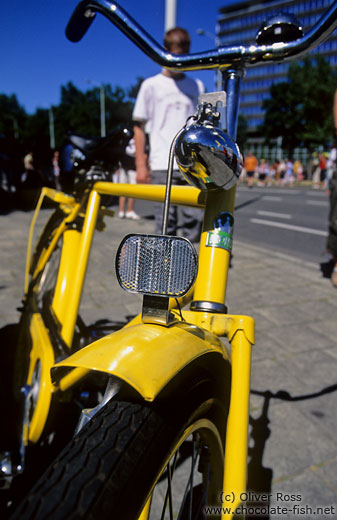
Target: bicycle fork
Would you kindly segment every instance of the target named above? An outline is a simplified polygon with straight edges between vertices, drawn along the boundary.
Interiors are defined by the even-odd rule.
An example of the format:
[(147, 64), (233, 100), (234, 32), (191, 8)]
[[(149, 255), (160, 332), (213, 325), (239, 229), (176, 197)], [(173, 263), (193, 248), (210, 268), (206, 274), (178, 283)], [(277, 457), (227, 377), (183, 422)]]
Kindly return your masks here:
[[(200, 246), (199, 263), (199, 273), (195, 286), (194, 299), (190, 309), (205, 312), (204, 317), (209, 322), (208, 329), (219, 336), (226, 335), (231, 345), (231, 364), (232, 372), (229, 413), (227, 422), (225, 452), (223, 490), (220, 499), (222, 507), (222, 519), (232, 518), (242, 501), (243, 494), (246, 490), (249, 413), (251, 359), (251, 348), (254, 343), (254, 320), (247, 316), (232, 316), (227, 314), (226, 302), (227, 277), (231, 253), (234, 218), (233, 219), (236, 185), (228, 191), (221, 193), (217, 191), (208, 193), (208, 200)], [(228, 133), (235, 141), (237, 128), (240, 87), (243, 71), (239, 69), (224, 71), (223, 76), (227, 98), (226, 109), (226, 124)]]
[(221, 214), (226, 221), (233, 212), (235, 193), (235, 187), (228, 192), (212, 192), (208, 195), (212, 200), (205, 206), (209, 209), (205, 215), (204, 226), (201, 239), (199, 257), (199, 271), (194, 293), (194, 300), (191, 305), (191, 311), (183, 311), (183, 317), (189, 322), (208, 330), (217, 336), (226, 336), (231, 344), (231, 384), (229, 413), (227, 423), (224, 466), (225, 465), (223, 489), (220, 499), (222, 508), (222, 518), (233, 518), (233, 514), (238, 508), (241, 503), (241, 498), (246, 490), (250, 386), (251, 348), (254, 343), (254, 320), (247, 316), (238, 316), (227, 314), (227, 308), (225, 302), (228, 269), (231, 255), (230, 246), (231, 237), (229, 233), (214, 228), (214, 223)]

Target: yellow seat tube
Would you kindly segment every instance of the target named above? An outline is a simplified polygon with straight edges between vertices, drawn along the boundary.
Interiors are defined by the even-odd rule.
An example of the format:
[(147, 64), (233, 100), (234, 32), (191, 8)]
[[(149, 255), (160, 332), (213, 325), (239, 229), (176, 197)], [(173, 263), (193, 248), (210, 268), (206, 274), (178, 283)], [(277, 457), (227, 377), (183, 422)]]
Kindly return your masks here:
[(210, 191), (207, 195), (207, 204), (204, 219), (203, 229), (200, 243), (198, 276), (196, 281), (194, 295), (194, 301), (203, 301), (212, 302), (222, 305), (225, 303), (227, 280), (230, 257), (230, 251), (215, 244), (209, 247), (209, 233), (214, 232), (214, 219), (222, 212), (229, 212), (233, 215), (235, 198), (235, 186), (228, 191), (220, 190)]
[(72, 342), (78, 312), (88, 263), (91, 246), (95, 229), (100, 203), (101, 196), (95, 191), (90, 192), (88, 204), (81, 234), (81, 238), (78, 245), (78, 252), (72, 260), (73, 268), (68, 271), (73, 273), (72, 279), (68, 279), (65, 283), (70, 285), (67, 290), (68, 300), (66, 303), (62, 324), (62, 329), (61, 333), (65, 342), (70, 346)]
[[(254, 335), (254, 319), (247, 317), (240, 317), (241, 320), (244, 324), (244, 329), (236, 331), (231, 342), (232, 377), (230, 406), (227, 424), (225, 459), (224, 484), (222, 499), (222, 504), (226, 510), (231, 509), (231, 513), (223, 514), (222, 518), (233, 518), (234, 512), (244, 500), (246, 490), (249, 413), (250, 383), (251, 361), (251, 348)], [(238, 515), (243, 518), (246, 515)]]

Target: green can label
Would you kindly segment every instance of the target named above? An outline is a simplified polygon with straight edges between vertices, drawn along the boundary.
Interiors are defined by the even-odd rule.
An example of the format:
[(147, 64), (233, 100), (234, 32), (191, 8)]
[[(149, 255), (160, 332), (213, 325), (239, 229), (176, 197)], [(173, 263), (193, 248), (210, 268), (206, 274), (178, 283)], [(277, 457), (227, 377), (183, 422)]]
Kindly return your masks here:
[(233, 251), (232, 250), (232, 246), (233, 240), (232, 235), (226, 232), (218, 230), (210, 231), (207, 233), (206, 242), (206, 246), (209, 247), (215, 247), (223, 249), (229, 252)]

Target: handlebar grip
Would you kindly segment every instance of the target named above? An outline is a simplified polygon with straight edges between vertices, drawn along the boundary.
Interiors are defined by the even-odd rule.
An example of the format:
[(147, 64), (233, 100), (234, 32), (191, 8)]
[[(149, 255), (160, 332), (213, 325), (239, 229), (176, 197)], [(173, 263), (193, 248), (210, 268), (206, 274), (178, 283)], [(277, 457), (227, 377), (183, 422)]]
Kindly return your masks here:
[(88, 2), (85, 0), (78, 4), (73, 13), (67, 25), (65, 30), (66, 36), (70, 41), (75, 42), (80, 41), (87, 31), (92, 23), (96, 15), (88, 6)]

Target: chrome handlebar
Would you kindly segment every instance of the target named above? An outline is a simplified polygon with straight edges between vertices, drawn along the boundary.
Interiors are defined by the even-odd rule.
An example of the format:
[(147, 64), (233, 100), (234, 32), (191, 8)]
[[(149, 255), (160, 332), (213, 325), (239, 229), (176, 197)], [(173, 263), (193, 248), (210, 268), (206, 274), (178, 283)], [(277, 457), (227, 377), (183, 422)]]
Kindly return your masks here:
[(263, 62), (289, 60), (307, 53), (326, 39), (337, 26), (337, 0), (331, 6), (310, 31), (297, 40), (286, 43), (277, 43), (270, 45), (229, 45), (200, 53), (180, 55), (171, 54), (162, 47), (117, 3), (109, 0), (82, 0), (75, 9), (68, 23), (66, 30), (66, 35), (69, 40), (76, 42), (82, 38), (90, 26), (97, 12), (102, 14), (116, 26), (148, 56), (159, 65), (168, 69), (185, 71), (235, 67), (256, 65)]

